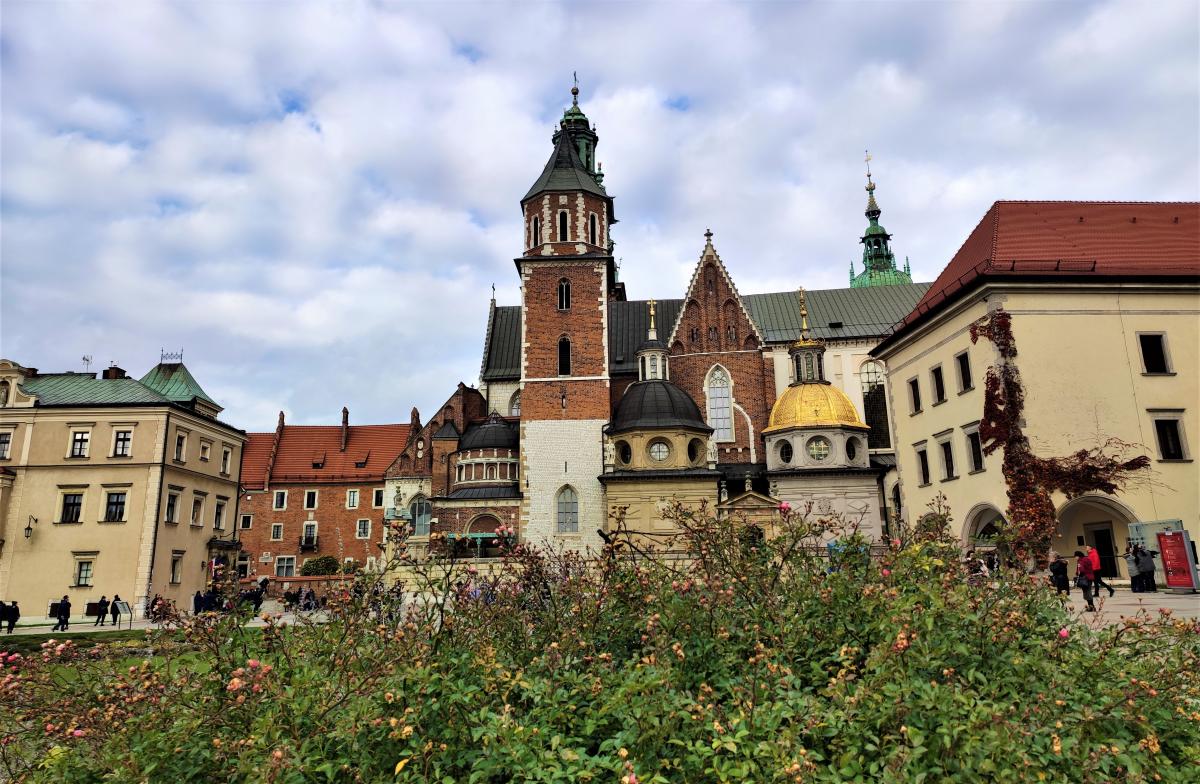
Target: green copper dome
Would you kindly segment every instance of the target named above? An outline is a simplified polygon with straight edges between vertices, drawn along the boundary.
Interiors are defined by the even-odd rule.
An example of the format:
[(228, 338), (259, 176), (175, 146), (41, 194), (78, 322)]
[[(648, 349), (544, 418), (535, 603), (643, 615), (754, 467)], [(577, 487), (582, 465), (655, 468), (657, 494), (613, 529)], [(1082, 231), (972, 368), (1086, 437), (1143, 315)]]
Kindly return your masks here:
[(868, 183), (865, 189), (868, 194), (867, 208), (864, 214), (869, 219), (869, 224), (860, 240), (863, 247), (862, 261), (864, 270), (855, 276), (853, 263), (850, 270), (850, 284), (852, 288), (912, 283), (911, 275), (908, 268), (907, 261), (903, 271), (897, 269), (894, 255), (890, 247), (891, 236), (879, 222), (879, 218), (882, 212), (875, 198), (876, 185), (871, 179), (871, 175), (868, 170)]

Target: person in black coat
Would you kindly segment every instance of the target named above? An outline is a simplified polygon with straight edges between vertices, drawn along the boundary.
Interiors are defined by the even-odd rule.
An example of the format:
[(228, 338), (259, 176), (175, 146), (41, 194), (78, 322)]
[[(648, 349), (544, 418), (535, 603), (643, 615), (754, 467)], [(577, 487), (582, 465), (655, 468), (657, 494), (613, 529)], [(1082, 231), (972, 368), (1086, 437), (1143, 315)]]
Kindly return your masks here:
[(110, 604), (106, 596), (103, 595), (97, 605), (97, 615), (94, 625), (104, 626), (106, 621)]
[(1049, 565), (1052, 585), (1056, 588), (1056, 594), (1063, 593), (1070, 595), (1070, 586), (1068, 574), (1068, 562), (1057, 552)]
[(121, 601), (120, 596), (115, 594), (111, 603), (110, 608), (111, 618), (113, 627), (119, 625), (120, 610), (117, 603)]
[(20, 617), (20, 611), (17, 601), (13, 600), (7, 610), (7, 634), (12, 634), (15, 626)]
[(199, 615), (204, 609), (204, 596), (198, 589), (193, 598), (193, 613)]
[(51, 631), (67, 631), (69, 624), (71, 605), (68, 595), (64, 595), (59, 603), (56, 616), (57, 622)]

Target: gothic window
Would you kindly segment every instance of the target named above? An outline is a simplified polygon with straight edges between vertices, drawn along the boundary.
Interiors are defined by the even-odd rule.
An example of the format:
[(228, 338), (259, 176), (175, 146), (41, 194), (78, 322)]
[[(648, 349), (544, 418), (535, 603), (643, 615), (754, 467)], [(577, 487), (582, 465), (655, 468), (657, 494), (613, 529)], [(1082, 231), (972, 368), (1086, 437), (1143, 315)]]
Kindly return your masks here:
[(718, 332), (717, 327), (711, 325), (708, 329), (708, 339), (710, 343), (716, 343), (718, 339)]
[(514, 392), (510, 400), (509, 407), (509, 415), (516, 417), (520, 416), (521, 410), (521, 392), (519, 391)]
[(882, 364), (874, 360), (863, 363), (859, 371), (863, 400), (865, 422), (870, 428), (867, 439), (869, 449), (886, 449), (891, 447), (886, 393), (884, 384), (885, 372)]
[(706, 292), (711, 294), (715, 292), (715, 273), (709, 270), (706, 275)]
[(563, 376), (567, 376), (571, 374), (571, 343), (568, 337), (564, 336), (560, 338), (558, 345), (558, 375)]
[(578, 531), (578, 498), (574, 489), (569, 486), (564, 486), (556, 496), (556, 509), (557, 529), (558, 533), (574, 533)]
[(540, 218), (536, 216), (532, 218), (531, 225), (531, 238), (530, 247), (535, 247), (541, 244), (541, 229)]
[(729, 326), (726, 331), (727, 335), (727, 341), (732, 345), (736, 344), (737, 340), (737, 334), (735, 326)]
[(700, 337), (700, 331), (698, 327), (692, 327), (689, 334), (690, 341), (694, 343), (699, 341)]
[(732, 410), (732, 402), (729, 376), (723, 368), (717, 366), (710, 372), (706, 388), (707, 400), (707, 419), (709, 426), (714, 429), (713, 438), (721, 443), (734, 440)]
[(426, 536), (430, 533), (431, 505), (428, 500), (421, 496), (417, 496), (410, 505), (409, 510), (414, 528), (413, 534), (416, 536)]
[(589, 216), (589, 243), (593, 245), (598, 245), (598, 240), (597, 219), (595, 214), (591, 213)]
[(568, 214), (565, 210), (558, 213), (558, 242), (564, 242), (568, 241)]
[(568, 279), (564, 278), (558, 282), (558, 310), (569, 310), (571, 306), (571, 286)]

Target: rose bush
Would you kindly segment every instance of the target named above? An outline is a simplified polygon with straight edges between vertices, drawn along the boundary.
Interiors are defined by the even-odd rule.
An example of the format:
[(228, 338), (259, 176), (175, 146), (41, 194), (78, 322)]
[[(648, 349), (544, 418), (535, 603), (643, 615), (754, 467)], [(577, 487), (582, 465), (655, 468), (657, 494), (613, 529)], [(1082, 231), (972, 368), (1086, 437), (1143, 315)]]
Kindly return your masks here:
[[(448, 558), (407, 567), (403, 595), (363, 576), (344, 596), (330, 598), (328, 622), (286, 625), (273, 616), (262, 630), (243, 629), (245, 614), (176, 620), (146, 637), (156, 654), (137, 661), (81, 655), (70, 642), (48, 643), (37, 656), (0, 657), (0, 764), (10, 777), (32, 781), (503, 782), (1193, 781), (1200, 754), (1200, 627), (1167, 614), (1135, 617), (1102, 629), (1081, 622), (1053, 593), (1016, 570), (983, 587), (968, 584), (943, 511), (874, 553), (852, 534), (801, 509), (786, 509), (766, 539), (748, 538), (704, 512), (674, 512), (689, 559), (658, 552), (618, 529), (599, 558), (511, 546), (507, 568), (487, 578)], [(835, 557), (810, 543), (835, 534), (843, 537)], [(184, 639), (160, 651), (157, 641)]]

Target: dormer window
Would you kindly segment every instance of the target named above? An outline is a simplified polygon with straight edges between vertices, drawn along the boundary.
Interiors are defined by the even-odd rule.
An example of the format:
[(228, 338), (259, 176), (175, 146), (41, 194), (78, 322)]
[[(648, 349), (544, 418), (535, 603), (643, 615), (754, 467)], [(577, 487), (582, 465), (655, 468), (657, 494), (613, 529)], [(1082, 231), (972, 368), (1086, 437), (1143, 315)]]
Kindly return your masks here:
[(571, 287), (569, 279), (563, 278), (558, 282), (558, 310), (569, 310), (571, 307)]

